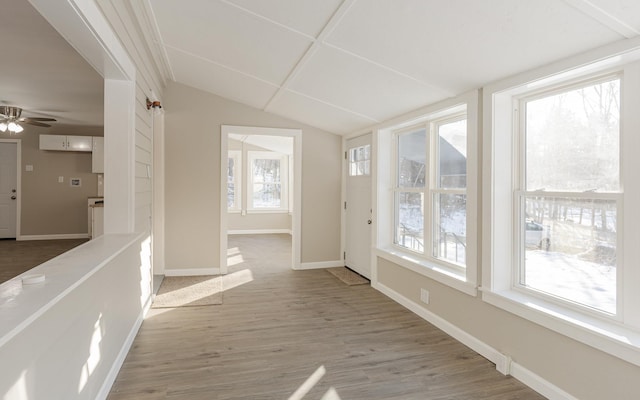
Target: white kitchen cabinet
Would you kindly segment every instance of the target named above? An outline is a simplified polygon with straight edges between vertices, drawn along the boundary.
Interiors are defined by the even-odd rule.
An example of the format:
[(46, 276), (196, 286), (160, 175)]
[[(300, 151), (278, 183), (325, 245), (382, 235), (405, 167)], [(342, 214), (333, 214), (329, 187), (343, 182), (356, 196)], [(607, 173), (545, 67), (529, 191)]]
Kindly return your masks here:
[(73, 151), (92, 152), (92, 136), (77, 136), (55, 135), (48, 135), (40, 134), (40, 144), (39, 146), (41, 150)]
[(92, 137), (92, 173), (104, 173), (104, 137)]

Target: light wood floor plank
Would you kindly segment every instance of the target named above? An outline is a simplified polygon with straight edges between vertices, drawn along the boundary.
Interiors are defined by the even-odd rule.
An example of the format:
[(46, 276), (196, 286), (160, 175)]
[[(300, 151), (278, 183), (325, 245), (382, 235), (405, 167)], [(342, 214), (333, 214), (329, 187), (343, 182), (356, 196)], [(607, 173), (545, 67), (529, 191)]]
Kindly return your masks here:
[(490, 362), (367, 285), (347, 286), (324, 270), (294, 271), (290, 269), (289, 235), (236, 236), (229, 236), (230, 248), (237, 248), (244, 261), (229, 268), (231, 273), (250, 269), (253, 281), (225, 291), (223, 305), (151, 310), (140, 331), (109, 395), (109, 400), (140, 399), (146, 400), (205, 399), (286, 399), (321, 365), (327, 372), (303, 399), (319, 399), (332, 387), (342, 399), (538, 399), (542, 397), (513, 378), (502, 376)]

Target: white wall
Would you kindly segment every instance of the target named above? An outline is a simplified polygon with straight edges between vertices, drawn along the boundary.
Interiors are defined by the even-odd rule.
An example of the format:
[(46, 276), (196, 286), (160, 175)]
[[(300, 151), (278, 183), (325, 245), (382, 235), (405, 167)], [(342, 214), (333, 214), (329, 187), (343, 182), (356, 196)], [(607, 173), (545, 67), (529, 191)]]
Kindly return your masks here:
[(220, 196), (220, 126), (227, 125), (287, 128), (297, 128), (302, 129), (302, 245), (302, 263), (340, 260), (340, 199), (341, 137), (180, 84), (170, 82), (164, 92), (166, 107), (166, 251), (167, 269), (219, 268), (219, 235)]

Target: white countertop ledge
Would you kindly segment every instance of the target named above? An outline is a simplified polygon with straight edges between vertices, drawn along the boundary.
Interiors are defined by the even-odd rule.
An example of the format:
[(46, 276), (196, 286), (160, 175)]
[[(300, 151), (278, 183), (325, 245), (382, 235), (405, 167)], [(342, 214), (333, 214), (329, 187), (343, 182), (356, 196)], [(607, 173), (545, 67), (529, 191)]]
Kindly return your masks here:
[[(132, 234), (112, 234), (104, 235), (81, 245), (38, 266), (0, 285), (0, 347), (4, 345), (63, 298), (132, 244), (141, 238), (142, 232)], [(45, 282), (22, 286), (22, 277), (35, 274), (45, 274)]]

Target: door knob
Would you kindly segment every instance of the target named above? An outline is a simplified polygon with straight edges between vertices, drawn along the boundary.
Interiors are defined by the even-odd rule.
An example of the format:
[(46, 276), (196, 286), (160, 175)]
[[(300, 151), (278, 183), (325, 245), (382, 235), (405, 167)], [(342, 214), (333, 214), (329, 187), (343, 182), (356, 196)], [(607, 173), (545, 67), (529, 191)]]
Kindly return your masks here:
[(16, 193), (16, 189), (12, 189), (12, 193)]
[(15, 200), (17, 197), (14, 195), (12, 195), (11, 198), (13, 200)]
[(370, 225), (371, 223), (372, 225), (372, 221), (370, 218), (367, 223)]

